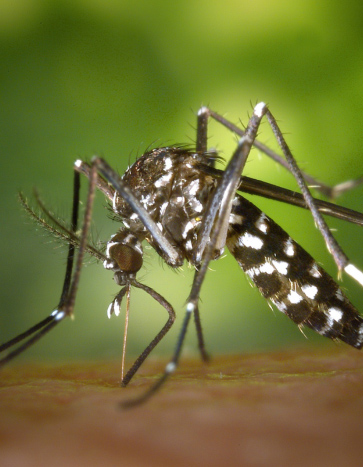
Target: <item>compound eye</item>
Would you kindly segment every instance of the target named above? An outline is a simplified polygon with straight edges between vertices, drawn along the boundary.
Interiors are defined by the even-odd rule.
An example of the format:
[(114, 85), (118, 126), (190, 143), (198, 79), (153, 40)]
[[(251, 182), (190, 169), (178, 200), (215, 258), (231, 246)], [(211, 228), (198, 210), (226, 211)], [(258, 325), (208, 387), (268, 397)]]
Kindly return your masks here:
[(141, 253), (129, 246), (124, 244), (117, 244), (110, 247), (109, 254), (110, 258), (116, 262), (122, 272), (129, 273), (135, 273), (139, 271), (142, 266), (143, 261)]

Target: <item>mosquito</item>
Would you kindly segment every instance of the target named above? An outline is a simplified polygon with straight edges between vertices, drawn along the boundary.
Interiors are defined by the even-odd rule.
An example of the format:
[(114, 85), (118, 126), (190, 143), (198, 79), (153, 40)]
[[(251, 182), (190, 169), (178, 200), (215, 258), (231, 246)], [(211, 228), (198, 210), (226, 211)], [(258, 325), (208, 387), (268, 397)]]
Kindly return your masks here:
[[(143, 264), (143, 242), (147, 241), (170, 267), (179, 268), (186, 261), (196, 269), (175, 351), (160, 378), (138, 398), (124, 402), (122, 407), (130, 407), (148, 400), (177, 368), (188, 326), (193, 315), (197, 334), (199, 351), (203, 360), (208, 361), (199, 312), (199, 300), (201, 289), (210, 262), (221, 257), (226, 247), (265, 298), (271, 302), (301, 328), (306, 326), (329, 338), (342, 341), (358, 349), (363, 346), (363, 319), (339, 286), (305, 250), (271, 219), (239, 193), (243, 192), (259, 195), (310, 210), (314, 220), (337, 266), (339, 275), (344, 271), (363, 286), (363, 274), (347, 257), (333, 236), (321, 214), (328, 215), (363, 226), (363, 214), (312, 197), (308, 184), (331, 199), (363, 183), (363, 177), (330, 187), (300, 170), (274, 117), (265, 103), (261, 102), (256, 105), (245, 129), (240, 128), (209, 108), (203, 106), (197, 114), (196, 149), (177, 146), (156, 148), (146, 152), (120, 177), (101, 157), (93, 157), (90, 163), (77, 160), (74, 166), (74, 190), (71, 228), (67, 227), (57, 220), (36, 194), (36, 200), (44, 217), (38, 216), (21, 193), (20, 199), (27, 212), (39, 223), (69, 245), (65, 277), (58, 306), (49, 316), (28, 330), (0, 346), (0, 351), (11, 350), (0, 362), (1, 367), (24, 351), (73, 313), (84, 255), (88, 253), (103, 262), (105, 268), (113, 271), (115, 281), (121, 288), (107, 310), (108, 316), (119, 313), (122, 300), (126, 295), (128, 316), (131, 287), (140, 288), (165, 308), (168, 318), (164, 326), (124, 375), (124, 358), (126, 346), (127, 324), (126, 319), (122, 368), (122, 387), (127, 385), (150, 353), (170, 329), (176, 319), (174, 309), (165, 298), (135, 279)], [(302, 194), (241, 175), (253, 145), (292, 173)], [(119, 230), (107, 243), (104, 253), (89, 244), (88, 237), (96, 188), (102, 192), (110, 203), (115, 219), (121, 223)], [(208, 151), (207, 140), (208, 123), (211, 118), (239, 137), (238, 145), (224, 171), (214, 167), (218, 156), (215, 151)], [(256, 139), (262, 118), (267, 119), (282, 152), (282, 157)], [(81, 232), (77, 234), (81, 174), (90, 181)]]

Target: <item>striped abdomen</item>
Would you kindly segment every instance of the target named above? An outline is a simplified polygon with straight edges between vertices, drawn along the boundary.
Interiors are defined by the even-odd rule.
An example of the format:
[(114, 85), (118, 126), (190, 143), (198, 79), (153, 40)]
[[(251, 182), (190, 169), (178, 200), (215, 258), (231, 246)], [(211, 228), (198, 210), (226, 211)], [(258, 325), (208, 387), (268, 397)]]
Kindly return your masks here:
[(299, 325), (306, 325), (320, 334), (333, 339), (337, 338), (356, 348), (361, 348), (363, 341), (363, 319), (332, 278), (318, 265), (314, 259), (279, 226), (251, 203), (241, 196), (237, 195), (234, 199), (230, 219), (227, 240), (227, 246), (241, 267), (254, 282), (264, 297), (271, 300), (278, 309)]

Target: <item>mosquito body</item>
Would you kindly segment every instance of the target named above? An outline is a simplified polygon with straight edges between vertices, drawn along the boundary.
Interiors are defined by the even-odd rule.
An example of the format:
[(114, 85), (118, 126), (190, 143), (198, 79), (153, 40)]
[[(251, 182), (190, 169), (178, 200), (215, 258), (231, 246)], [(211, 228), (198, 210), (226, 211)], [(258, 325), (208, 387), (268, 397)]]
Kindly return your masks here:
[[(241, 195), (236, 194), (232, 201), (232, 207), (228, 222), (226, 245), (241, 267), (256, 285), (264, 297), (271, 300), (277, 308), (299, 325), (305, 325), (325, 336), (342, 340), (355, 347), (361, 348), (363, 340), (363, 320), (333, 279), (317, 264), (311, 256), (271, 219)], [(106, 246), (107, 258), (104, 264), (105, 268), (113, 270), (117, 284), (124, 285), (124, 271), (135, 273), (142, 267), (142, 241), (146, 240), (172, 267), (181, 267), (185, 260), (198, 269), (201, 263), (194, 257), (198, 242), (198, 233), (208, 205), (219, 181), (208, 174), (208, 167), (213, 161), (213, 156), (173, 147), (153, 149), (141, 157), (123, 175), (122, 180), (128, 184), (165, 237), (170, 241), (180, 260), (173, 262), (160, 249), (137, 215), (115, 190), (113, 198), (113, 210), (126, 227), (112, 237)], [(120, 301), (117, 296), (109, 308), (109, 315), (120, 308)], [(224, 252), (224, 246), (213, 252), (213, 259), (218, 259)], [(130, 257), (130, 269), (123, 264), (126, 248)], [(123, 258), (119, 262), (120, 251)]]
[[(140, 288), (157, 300), (166, 310), (169, 316), (165, 325), (134, 363), (122, 380), (123, 386), (128, 383), (152, 350), (172, 326), (175, 316), (172, 306), (155, 291), (137, 281), (136, 276), (143, 263), (143, 241), (147, 241), (167, 264), (175, 268), (182, 266), (185, 260), (195, 267), (196, 272), (176, 350), (163, 375), (152, 388), (131, 404), (143, 402), (158, 389), (172, 372), (176, 369), (190, 318), (193, 313), (202, 358), (207, 360), (198, 307), (200, 290), (210, 261), (218, 259), (227, 247), (243, 270), (252, 280), (264, 296), (299, 326), (307, 326), (324, 336), (341, 340), (359, 349), (363, 346), (363, 319), (334, 280), (319, 266), (311, 256), (271, 219), (236, 191), (248, 191), (309, 209), (340, 271), (346, 271), (363, 286), (363, 274), (350, 262), (332, 236), (320, 212), (363, 225), (363, 214), (313, 199), (305, 183), (318, 183), (298, 168), (272, 115), (264, 103), (260, 103), (255, 108), (246, 130), (241, 130), (210, 109), (202, 108), (198, 115), (197, 141), (195, 150), (179, 147), (167, 147), (150, 150), (142, 156), (120, 177), (101, 158), (94, 158), (90, 164), (78, 160), (75, 165), (75, 194), (73, 206), (72, 227), (70, 231), (58, 223), (58, 228), (70, 246), (65, 283), (58, 308), (46, 319), (23, 334), (0, 347), (0, 352), (28, 338), (30, 339), (1, 360), (4, 364), (41, 337), (59, 322), (72, 313), (75, 299), (83, 257), (85, 251), (102, 260), (105, 268), (113, 271), (115, 280), (122, 288), (108, 308), (108, 316), (119, 313), (123, 296), (129, 297), (131, 286)], [(253, 144), (290, 170), (298, 182), (302, 196), (270, 185), (240, 177)], [(95, 187), (102, 191), (110, 201), (116, 220), (122, 221), (122, 227), (107, 243), (105, 254), (91, 248), (87, 243)], [(207, 118), (213, 118), (241, 137), (237, 148), (225, 171), (214, 169), (215, 154), (207, 151)], [(281, 158), (255, 139), (263, 115), (266, 115), (286, 159)], [(75, 235), (78, 215), (79, 174), (84, 174), (89, 180), (89, 193), (81, 237)], [(319, 183), (320, 191), (333, 195), (360, 184), (357, 180), (331, 189)], [(39, 203), (45, 217), (53, 221), (52, 215)], [(76, 264), (73, 268), (74, 248), (80, 249)], [(41, 222), (40, 218), (25, 204), (31, 215)]]

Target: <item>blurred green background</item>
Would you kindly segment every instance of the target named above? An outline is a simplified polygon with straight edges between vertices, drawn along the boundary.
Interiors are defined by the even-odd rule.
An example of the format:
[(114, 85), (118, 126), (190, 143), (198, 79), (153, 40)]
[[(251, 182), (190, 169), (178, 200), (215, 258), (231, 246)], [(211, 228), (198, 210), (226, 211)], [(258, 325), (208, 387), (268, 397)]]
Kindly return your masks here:
[[(0, 4), (1, 154), (1, 283), (0, 342), (8, 339), (45, 317), (57, 304), (62, 284), (66, 252), (27, 218), (16, 201), (19, 188), (30, 196), (33, 186), (37, 186), (46, 202), (59, 216), (68, 219), (71, 205), (72, 165), (76, 158), (88, 159), (98, 153), (122, 173), (131, 162), (149, 146), (194, 141), (195, 115), (201, 105), (209, 105), (235, 122), (247, 122), (253, 104), (260, 100), (268, 102), (301, 166), (310, 173), (331, 185), (363, 174), (363, 31), (363, 10), (361, 1), (339, 2), (335, 0), (286, 1), (248, 0), (216, 2), (195, 0), (168, 1), (77, 0), (67, 1), (19, 0), (15, 2), (1, 0)], [(276, 310), (272, 311), (256, 289), (252, 289), (233, 259), (229, 257), (213, 263), (202, 291), (201, 311), (208, 350), (213, 353), (261, 351), (292, 346), (335, 345), (307, 330), (305, 338), (296, 326)], [(107, 306), (118, 290), (110, 272), (90, 260), (83, 272), (73, 321), (65, 322), (30, 350), (27, 357), (68, 359), (118, 357), (121, 353), (123, 318), (106, 318)], [(178, 317), (173, 332), (159, 345), (154, 354), (169, 353), (174, 347), (193, 274), (186, 265), (183, 273), (172, 272), (148, 249), (144, 268), (138, 278), (164, 295), (175, 307)], [(278, 222), (336, 277), (336, 269), (309, 214), (294, 208), (255, 198), (254, 202)], [(132, 295), (129, 340), (129, 356), (140, 352), (166, 320), (166, 313), (142, 292), (134, 291)], [(291, 188), (296, 187), (292, 177), (254, 150), (246, 168), (247, 175)], [(329, 225), (337, 230), (336, 237), (358, 267), (363, 267), (362, 228), (332, 220)], [(210, 131), (210, 147), (217, 147), (227, 159), (235, 147), (235, 137), (213, 122)], [(103, 199), (99, 194), (94, 226), (97, 237), (105, 241), (118, 228), (107, 218)], [(363, 311), (363, 291), (345, 275), (343, 284), (355, 305)], [(362, 187), (342, 197), (341, 204), (363, 211)], [(275, 148), (276, 144), (265, 122), (260, 132), (260, 140)], [(195, 330), (190, 328), (185, 353), (195, 353)]]

